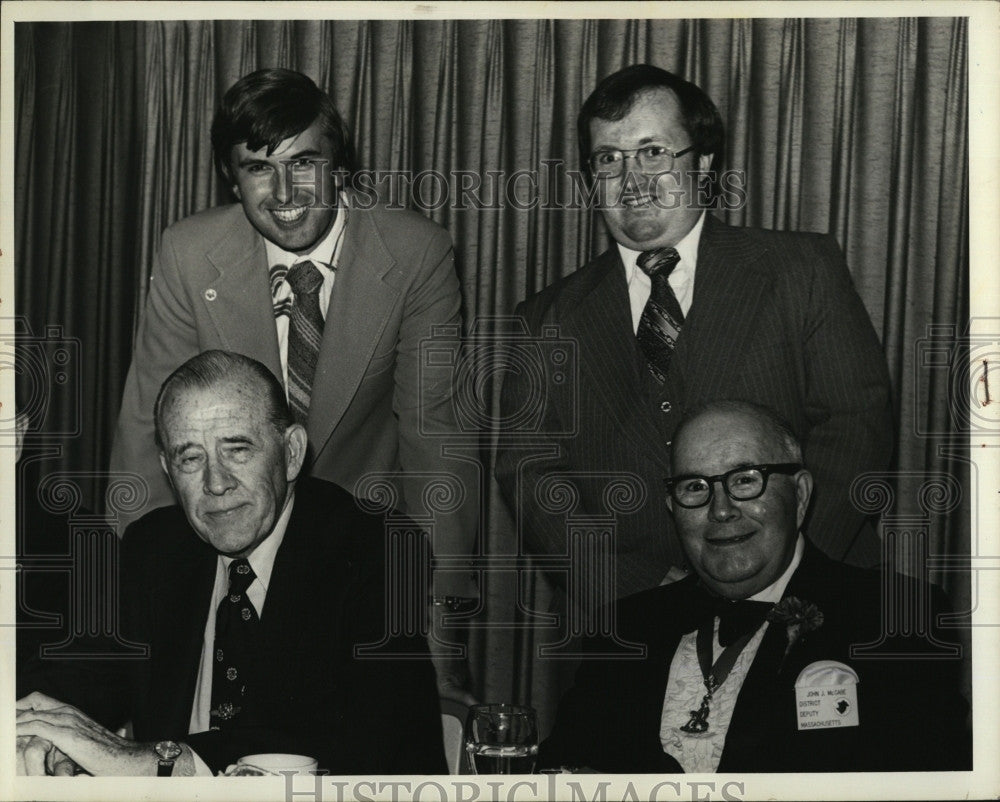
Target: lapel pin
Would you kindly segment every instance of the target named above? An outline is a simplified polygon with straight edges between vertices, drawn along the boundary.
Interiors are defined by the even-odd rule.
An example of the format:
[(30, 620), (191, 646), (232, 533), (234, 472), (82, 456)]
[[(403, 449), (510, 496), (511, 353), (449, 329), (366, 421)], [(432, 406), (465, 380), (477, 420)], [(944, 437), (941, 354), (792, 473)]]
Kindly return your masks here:
[(210, 302), (215, 300), (217, 296), (216, 289), (210, 288), (204, 291), (204, 295), (205, 299)]

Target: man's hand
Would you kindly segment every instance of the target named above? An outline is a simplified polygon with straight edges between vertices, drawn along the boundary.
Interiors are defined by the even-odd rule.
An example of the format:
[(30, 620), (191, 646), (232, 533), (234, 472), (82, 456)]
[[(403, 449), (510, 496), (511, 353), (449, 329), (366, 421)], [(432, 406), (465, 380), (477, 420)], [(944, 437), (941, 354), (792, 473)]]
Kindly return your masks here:
[[(49, 745), (45, 760), (45, 769), (69, 774), (67, 763), (76, 765), (95, 776), (153, 776), (157, 774), (158, 763), (151, 744), (136, 742), (119, 736), (103, 727), (76, 708), (39, 693), (32, 693), (17, 702), (18, 768), (27, 774), (42, 773), (38, 756), (43, 744)], [(178, 767), (184, 769), (182, 762), (190, 763), (193, 770), (193, 759), (188, 748), (178, 760)], [(177, 770), (177, 774), (190, 772)]]
[(76, 764), (44, 738), (29, 735), (23, 736), (18, 735), (17, 740), (17, 764), (16, 771), (19, 776), (75, 776), (77, 769)]
[(436, 636), (446, 643), (450, 644), (455, 632), (455, 628), (449, 628), (446, 635), (443, 625), (444, 606), (431, 606), (431, 631), (428, 644), (436, 674), (438, 691), (441, 698), (454, 700), (467, 706), (479, 704), (479, 700), (468, 690), (471, 678), (466, 656), (459, 657), (450, 654), (449, 647), (440, 642)]
[(436, 655), (431, 655), (435, 667), (438, 691), (441, 698), (453, 700), (467, 706), (479, 704), (479, 700), (467, 689), (468, 671), (465, 659)]

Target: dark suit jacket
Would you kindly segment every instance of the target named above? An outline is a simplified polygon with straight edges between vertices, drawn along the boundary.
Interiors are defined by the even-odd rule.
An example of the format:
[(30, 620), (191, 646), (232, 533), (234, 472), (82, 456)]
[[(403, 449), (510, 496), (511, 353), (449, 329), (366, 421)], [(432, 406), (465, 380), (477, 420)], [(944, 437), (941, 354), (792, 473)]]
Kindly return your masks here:
[[(880, 657), (851, 657), (850, 645), (874, 644), (882, 639), (881, 573), (833, 562), (809, 545), (784, 594), (817, 604), (825, 619), (822, 626), (800, 638), (784, 657), (788, 640), (784, 625), (770, 623), (737, 700), (718, 771), (725, 772), (918, 771), (971, 769), (971, 743), (965, 721), (968, 705), (958, 690), (961, 658), (924, 659), (905, 655), (908, 649), (946, 653), (947, 646), (934, 647), (916, 636), (889, 638), (881, 645)], [(554, 730), (540, 751), (540, 766), (581, 765), (612, 773), (666, 773), (682, 771), (674, 759), (663, 752), (658, 736), (670, 664), (681, 636), (697, 628), (705, 607), (694, 577), (653, 589), (618, 602), (618, 637), (646, 647), (645, 659), (583, 659), (574, 686), (561, 701)], [(803, 668), (819, 660), (836, 660), (853, 668), (858, 674), (858, 727), (798, 731), (796, 721), (794, 682)], [(941, 590), (897, 575), (900, 598), (925, 605), (933, 623), (948, 606)], [(953, 641), (934, 624), (928, 631), (942, 645)], [(607, 643), (590, 639), (584, 648), (595, 653)]]
[[(414, 212), (376, 208), (350, 209), (316, 371), (307, 425), (312, 474), (363, 496), (356, 483), (371, 472), (407, 472), (396, 482), (400, 510), (423, 518), (423, 490), (429, 474), (446, 474), (463, 485), (464, 505), (435, 515), (435, 551), (442, 554), (470, 554), (478, 523), (479, 476), (470, 462), (442, 457), (441, 445), (455, 429), (451, 411), (452, 383), (446, 372), (420, 372), (420, 343), (440, 325), (460, 326), (460, 294), (450, 238), (442, 228)], [(264, 240), (248, 221), (240, 204), (210, 209), (180, 221), (163, 232), (137, 334), (112, 450), (111, 471), (138, 473), (150, 490), (148, 509), (175, 503), (158, 461), (153, 435), (153, 404), (162, 381), (183, 362), (202, 351), (216, 348), (241, 353), (263, 362), (278, 378), (282, 376)], [(443, 573), (441, 593), (471, 594), (467, 577)]]
[(501, 398), (501, 419), (515, 420), (517, 411), (541, 406), (536, 444), (552, 453), (526, 461), (528, 438), (498, 452), (496, 477), (519, 521), (528, 547), (537, 553), (558, 554), (566, 552), (566, 516), (546, 512), (536, 499), (543, 477), (564, 473), (580, 495), (576, 513), (593, 516), (607, 513), (606, 475), (632, 474), (641, 487), (637, 509), (617, 515), (617, 597), (657, 585), (670, 567), (684, 562), (666, 507), (663, 480), (669, 473), (669, 442), (684, 411), (705, 401), (738, 398), (765, 404), (785, 417), (804, 443), (805, 461), (817, 480), (807, 532), (827, 555), (868, 566), (880, 562), (878, 539), (849, 501), (849, 485), (860, 472), (886, 469), (893, 444), (887, 368), (881, 347), (833, 238), (820, 235), (731, 228), (708, 216), (701, 235), (692, 305), (677, 344), (666, 383), (666, 399), (650, 397), (648, 372), (633, 332), (624, 270), (616, 247), (522, 303), (517, 310), (535, 337), (551, 325), (571, 344), (575, 365), (552, 365), (543, 347), (539, 365), (506, 374)]
[(247, 728), (187, 735), (204, 633), (216, 571), (216, 552), (193, 533), (179, 507), (161, 508), (147, 515), (126, 531), (120, 557), (122, 630), (130, 641), (149, 644), (149, 659), (68, 665), (65, 660), (38, 664), (17, 695), (37, 689), (76, 705), (112, 729), (131, 719), (135, 738), (141, 742), (169, 738), (189, 743), (216, 773), (245, 754), (272, 752), (309, 754), (333, 774), (377, 774), (446, 773), (439, 705), (434, 673), (423, 637), (391, 637), (384, 647), (408, 658), (356, 659), (354, 645), (383, 642), (387, 637), (383, 519), (360, 512), (347, 492), (326, 482), (300, 480), (288, 529), (277, 553), (261, 619), (259, 659), (249, 685), (256, 691), (241, 715)]

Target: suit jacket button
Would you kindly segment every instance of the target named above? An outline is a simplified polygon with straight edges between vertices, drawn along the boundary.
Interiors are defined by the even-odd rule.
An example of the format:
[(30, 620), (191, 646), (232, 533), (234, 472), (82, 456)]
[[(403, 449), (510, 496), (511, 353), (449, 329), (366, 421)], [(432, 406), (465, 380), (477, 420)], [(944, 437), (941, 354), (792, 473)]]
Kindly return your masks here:
[(667, 413), (671, 412), (672, 406), (669, 401), (662, 401), (660, 404), (660, 408), (662, 412)]

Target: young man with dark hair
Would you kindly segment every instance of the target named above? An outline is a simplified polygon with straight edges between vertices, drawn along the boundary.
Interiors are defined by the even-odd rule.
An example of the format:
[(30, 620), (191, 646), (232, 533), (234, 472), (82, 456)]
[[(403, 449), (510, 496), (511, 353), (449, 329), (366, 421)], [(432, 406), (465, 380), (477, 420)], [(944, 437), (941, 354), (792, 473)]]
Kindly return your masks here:
[[(425, 520), (432, 514), (434, 554), (455, 557), (470, 554), (478, 526), (479, 475), (474, 463), (443, 454), (455, 427), (451, 414), (452, 381), (420, 374), (420, 343), (443, 325), (459, 331), (461, 299), (450, 238), (444, 230), (415, 212), (353, 203), (348, 179), (354, 166), (348, 130), (329, 97), (305, 75), (285, 69), (263, 69), (241, 78), (226, 94), (211, 129), (215, 163), (240, 203), (200, 212), (166, 229), (153, 268), (148, 296), (140, 320), (113, 447), (110, 469), (141, 475), (149, 490), (148, 510), (173, 501), (156, 459), (152, 412), (157, 389), (169, 372), (198, 352), (216, 347), (256, 358), (282, 380), (295, 420), (307, 428), (311, 450), (304, 470), (358, 495), (360, 480), (377, 474), (393, 485), (403, 511)], [(473, 597), (477, 592), (469, 571), (436, 571), (432, 591), (435, 604)], [(424, 510), (425, 484), (445, 478), (464, 503), (437, 513)], [(442, 689), (454, 685), (455, 677), (442, 677)]]

